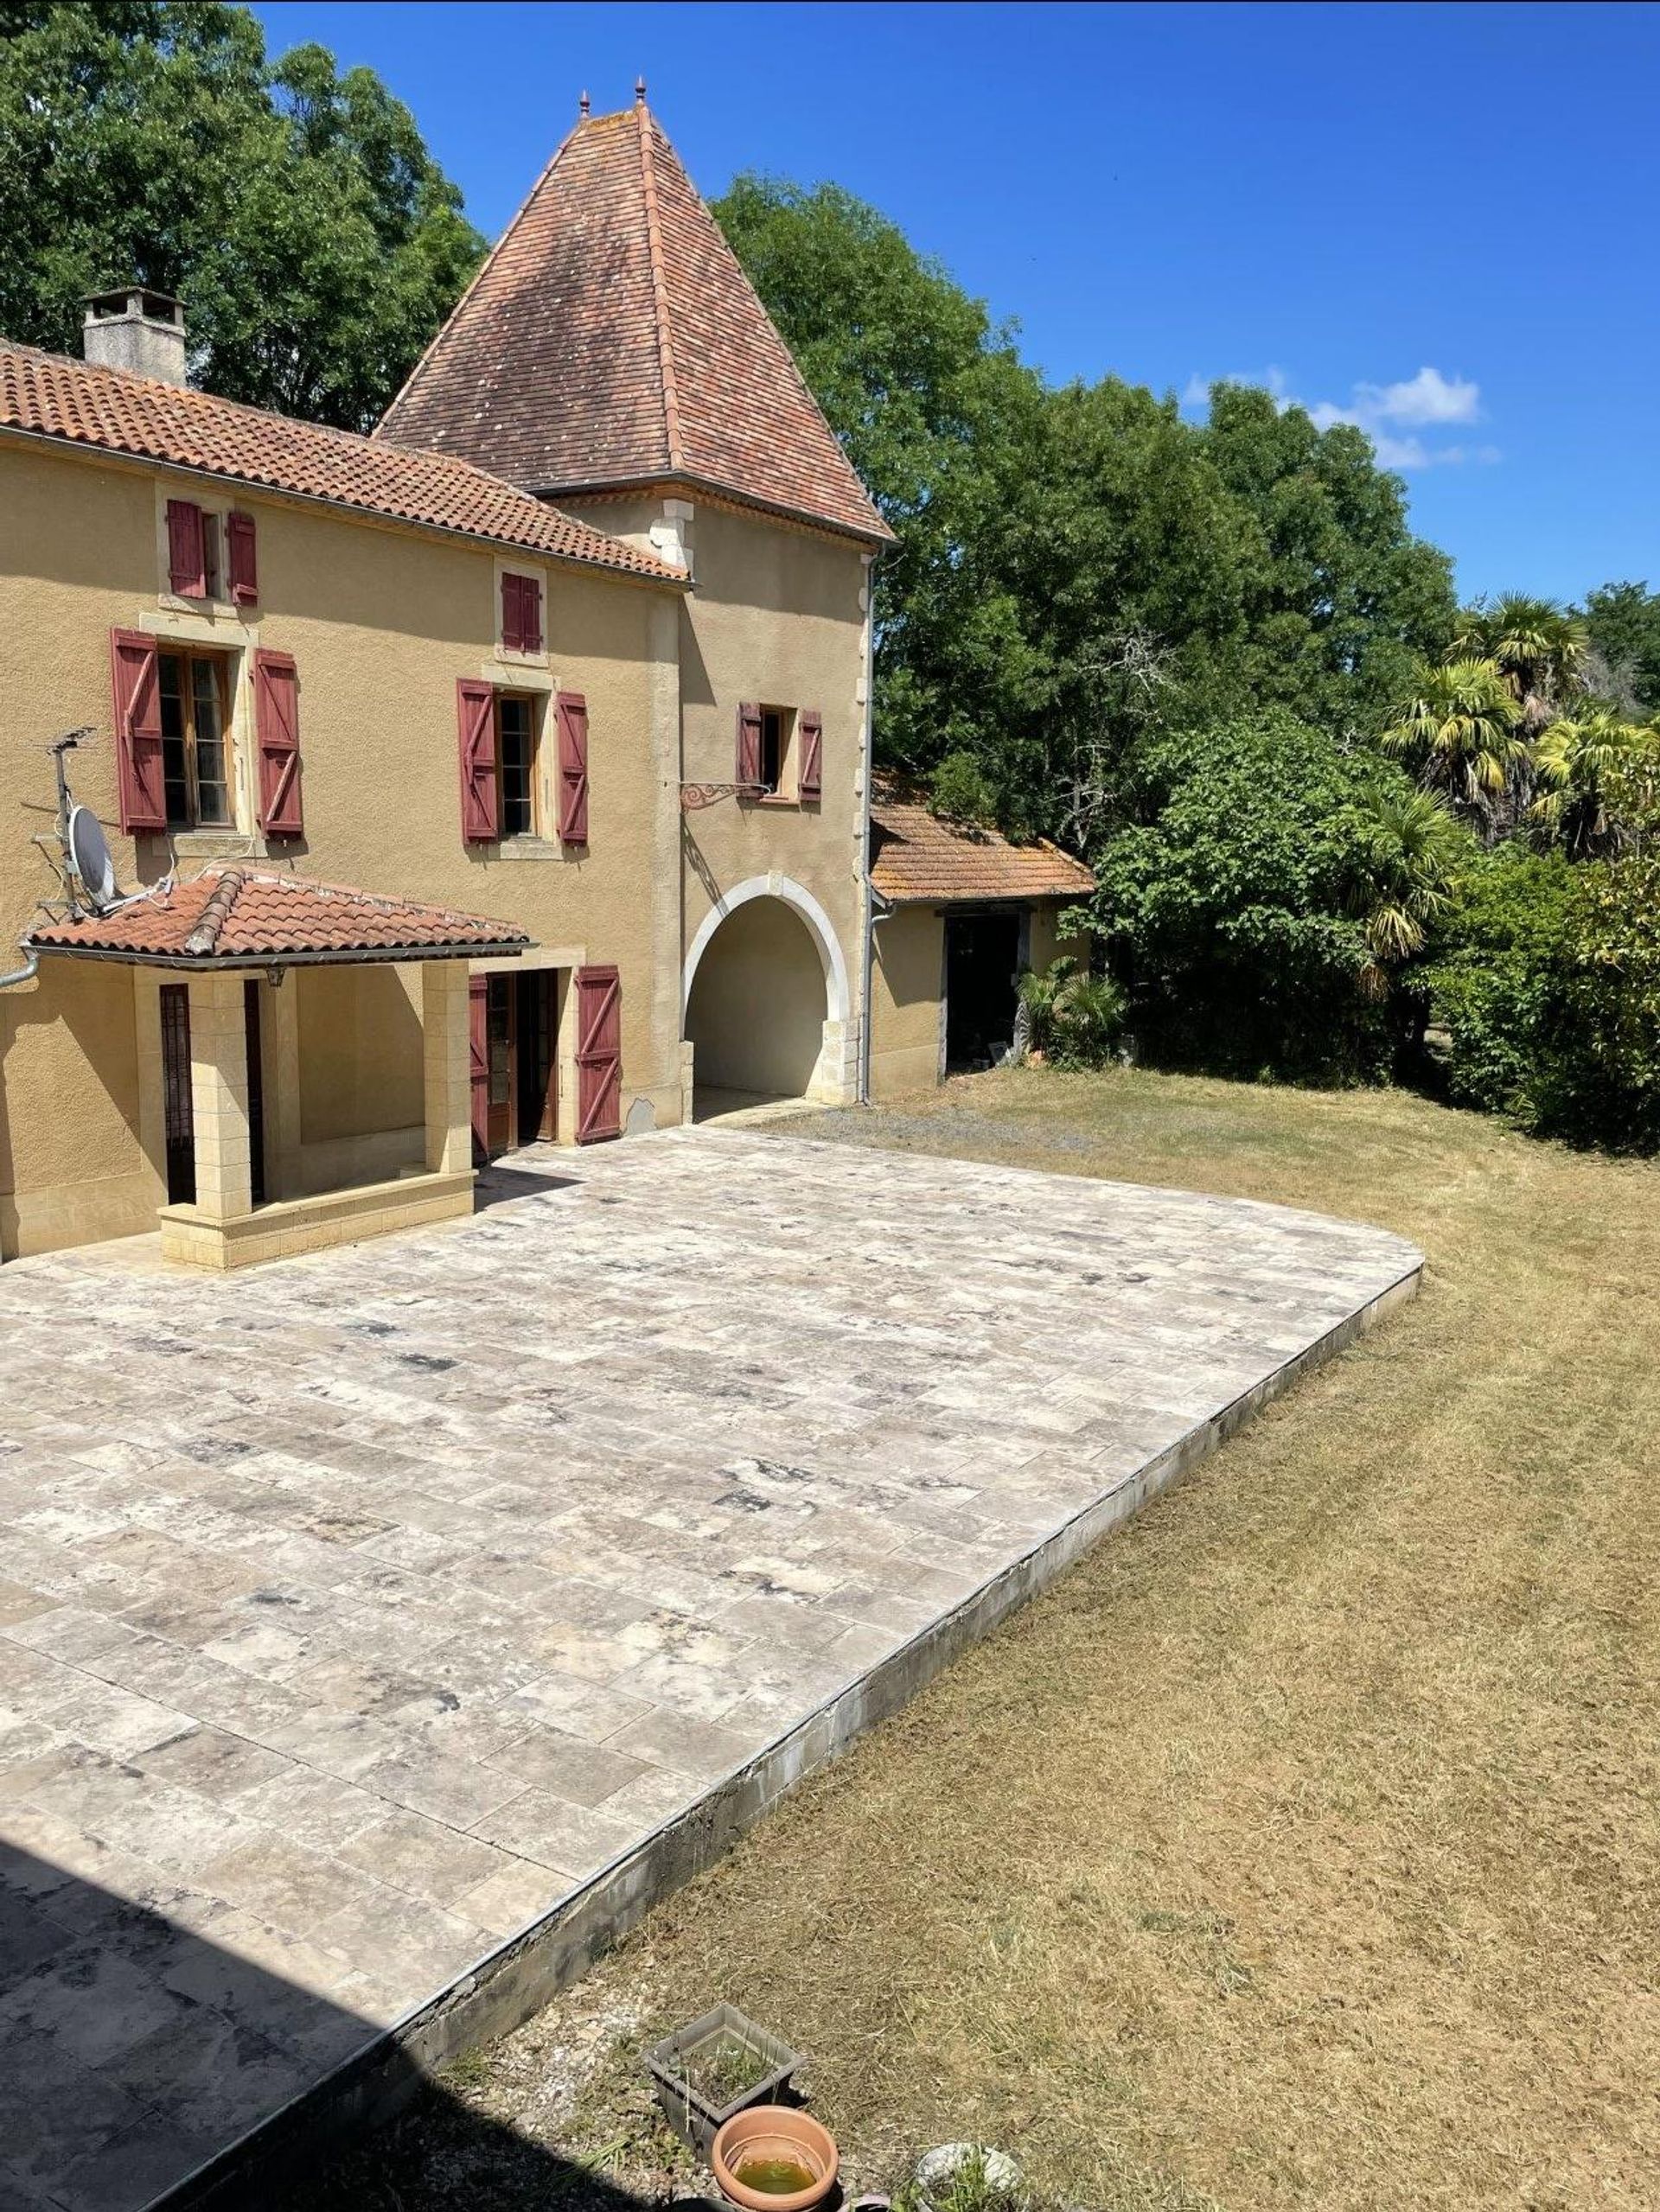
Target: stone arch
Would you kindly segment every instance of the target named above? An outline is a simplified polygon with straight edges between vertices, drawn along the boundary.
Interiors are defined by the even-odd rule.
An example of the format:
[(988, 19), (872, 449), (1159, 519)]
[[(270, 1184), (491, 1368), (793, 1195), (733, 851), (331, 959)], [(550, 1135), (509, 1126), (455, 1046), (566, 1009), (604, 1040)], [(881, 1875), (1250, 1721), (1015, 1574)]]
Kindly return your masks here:
[[(841, 1103), (852, 1095), (848, 1042), (851, 997), (845, 957), (830, 920), (812, 894), (788, 877), (774, 874), (750, 878), (724, 894), (704, 919), (686, 954), (682, 982), (682, 1034), (688, 1078), (705, 1088), (765, 1096), (805, 1096), (824, 1103)], [(777, 1018), (757, 1023), (752, 1014), (770, 991)]]

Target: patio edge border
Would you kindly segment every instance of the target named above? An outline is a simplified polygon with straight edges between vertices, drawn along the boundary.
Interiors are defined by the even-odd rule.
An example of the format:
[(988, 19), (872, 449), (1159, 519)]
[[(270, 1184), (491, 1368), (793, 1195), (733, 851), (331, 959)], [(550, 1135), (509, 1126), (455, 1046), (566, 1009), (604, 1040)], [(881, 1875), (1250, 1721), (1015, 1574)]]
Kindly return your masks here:
[(713, 1864), (801, 1782), (833, 1763), (872, 1726), (891, 1717), (967, 1650), (1053, 1583), (1095, 1544), (1205, 1460), (1263, 1406), (1370, 1330), (1420, 1290), (1425, 1262), (1421, 1253), (1399, 1277), (1269, 1374), (1053, 1529), (965, 1599), (832, 1697), (680, 1813), (390, 2028), (369, 2032), (365, 2047), (150, 2203), (145, 2212), (251, 2212), (342, 2138), (393, 2120), (433, 2075), (468, 2049), (509, 2033), (576, 1980), (661, 1900)]

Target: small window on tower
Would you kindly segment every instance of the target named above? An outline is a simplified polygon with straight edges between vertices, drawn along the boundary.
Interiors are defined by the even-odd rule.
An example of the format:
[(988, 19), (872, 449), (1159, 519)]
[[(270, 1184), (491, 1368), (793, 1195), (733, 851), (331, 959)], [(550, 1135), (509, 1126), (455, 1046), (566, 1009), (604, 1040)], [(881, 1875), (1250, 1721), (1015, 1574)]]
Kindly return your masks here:
[(784, 779), (791, 724), (795, 717), (791, 709), (763, 705), (761, 710), (760, 781), (764, 795), (776, 795), (780, 791)]

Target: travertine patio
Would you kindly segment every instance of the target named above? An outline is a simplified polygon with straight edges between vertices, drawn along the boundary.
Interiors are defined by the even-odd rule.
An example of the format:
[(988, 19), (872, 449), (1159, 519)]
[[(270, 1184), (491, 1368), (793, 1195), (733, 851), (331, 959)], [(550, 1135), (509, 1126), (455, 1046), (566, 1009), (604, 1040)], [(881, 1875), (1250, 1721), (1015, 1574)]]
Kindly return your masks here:
[(216, 1281), (162, 1272), (147, 1243), (21, 1263), (0, 1272), (0, 2207), (137, 2208), (157, 2198), (823, 1708), (913, 1645), (920, 1680), (937, 1625), (1025, 1561), (1029, 1586), (1142, 1490), (1178, 1445), (1413, 1279), (1419, 1255), (1385, 1233), (1274, 1208), (718, 1129), (678, 1131), (574, 1157), (545, 1149), (517, 1156), (475, 1220)]

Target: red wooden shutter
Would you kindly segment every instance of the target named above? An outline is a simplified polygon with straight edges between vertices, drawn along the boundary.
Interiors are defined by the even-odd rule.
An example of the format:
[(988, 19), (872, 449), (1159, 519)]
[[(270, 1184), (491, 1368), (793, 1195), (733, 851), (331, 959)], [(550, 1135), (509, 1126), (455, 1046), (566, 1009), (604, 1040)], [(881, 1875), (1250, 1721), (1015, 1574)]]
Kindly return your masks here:
[(524, 650), (523, 610), (520, 577), (510, 573), (504, 573), (501, 579), (501, 624), (503, 649)]
[(488, 979), (481, 976), (469, 979), (470, 1116), (476, 1156), (488, 1156)]
[(540, 581), (533, 577), (521, 577), (520, 582), (521, 608), (520, 623), (524, 651), (539, 653), (543, 647)]
[(821, 796), (822, 719), (819, 710), (802, 710), (800, 717), (801, 746), (797, 790), (799, 799), (804, 801), (818, 801)]
[(744, 702), (737, 708), (736, 777), (739, 784), (759, 785), (761, 779), (762, 712), (759, 704)]
[(157, 640), (149, 634), (115, 629), (111, 637), (114, 727), (121, 828), (124, 833), (164, 830), (166, 822), (159, 699)]
[(492, 686), (480, 680), (463, 679), (457, 680), (458, 736), (463, 838), (470, 842), (491, 841), (498, 836), (499, 809), (494, 723), (494, 694)]
[(255, 652), (253, 663), (256, 730), (259, 753), (259, 824), (267, 834), (297, 838), (303, 833), (303, 823), (297, 669), (292, 656), (261, 647)]
[(228, 557), (228, 578), (231, 598), (238, 604), (250, 604), (258, 601), (258, 586), (255, 524), (252, 514), (233, 511), (227, 515), (226, 526)]
[(559, 837), (565, 844), (585, 845), (588, 841), (588, 718), (584, 696), (560, 692), (556, 698), (559, 783)]
[(180, 596), (199, 598), (207, 596), (204, 531), (201, 508), (194, 503), (170, 500), (166, 504), (170, 590)]
[(614, 966), (595, 966), (578, 969), (574, 980), (577, 991), (578, 1144), (585, 1144), (621, 1136), (621, 1077), (620, 973)]

